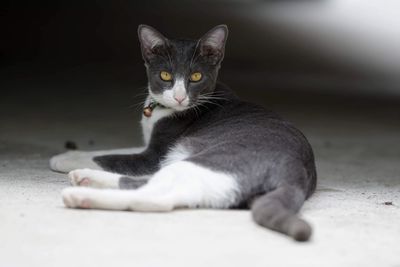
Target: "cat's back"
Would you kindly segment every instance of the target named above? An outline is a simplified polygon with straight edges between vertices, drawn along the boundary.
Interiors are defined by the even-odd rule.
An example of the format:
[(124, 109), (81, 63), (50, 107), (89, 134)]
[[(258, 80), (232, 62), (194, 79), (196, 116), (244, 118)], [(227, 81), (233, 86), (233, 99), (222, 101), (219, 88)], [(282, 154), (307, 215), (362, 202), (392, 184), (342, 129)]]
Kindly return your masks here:
[[(203, 114), (202, 118), (193, 125), (194, 131), (204, 132), (208, 132), (211, 134), (215, 134), (220, 131), (233, 134), (244, 134), (250, 136), (265, 135), (269, 133), (278, 132), (282, 134), (298, 131), (291, 123), (285, 120), (275, 112), (260, 105), (235, 98), (225, 102), (214, 109), (210, 110)], [(265, 136), (270, 138), (272, 136)]]
[(226, 146), (231, 148), (236, 147), (237, 152), (245, 150), (259, 151), (282, 153), (307, 160), (313, 158), (311, 147), (302, 132), (296, 128), (293, 124), (284, 119), (276, 113), (260, 105), (241, 100), (238, 98), (233, 98), (214, 109), (207, 112), (196, 122), (186, 134), (201, 143), (205, 143), (206, 146), (217, 146), (219, 147)]
[[(219, 82), (215, 90), (216, 97), (225, 100), (221, 101), (217, 101), (213, 107), (203, 114), (199, 124), (200, 126), (213, 125), (207, 129), (214, 128), (221, 128), (230, 127), (240, 131), (250, 130), (259, 127), (264, 128), (269, 124), (273, 122), (280, 124), (281, 123), (285, 124), (286, 122), (276, 113), (258, 104), (253, 103), (241, 100), (229, 87), (224, 84)], [(242, 126), (237, 129), (236, 126)]]

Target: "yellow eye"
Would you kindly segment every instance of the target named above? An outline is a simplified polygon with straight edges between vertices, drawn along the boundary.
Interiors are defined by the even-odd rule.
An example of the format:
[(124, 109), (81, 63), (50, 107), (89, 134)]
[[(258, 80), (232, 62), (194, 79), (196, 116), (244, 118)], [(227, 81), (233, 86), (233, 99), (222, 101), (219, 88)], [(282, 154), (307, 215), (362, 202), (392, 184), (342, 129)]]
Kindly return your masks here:
[(160, 76), (162, 80), (166, 81), (170, 81), (172, 80), (172, 76), (169, 72), (163, 71), (161, 71)]
[(196, 82), (201, 80), (202, 76), (203, 75), (199, 72), (194, 72), (196, 73), (192, 73), (190, 77), (190, 80)]

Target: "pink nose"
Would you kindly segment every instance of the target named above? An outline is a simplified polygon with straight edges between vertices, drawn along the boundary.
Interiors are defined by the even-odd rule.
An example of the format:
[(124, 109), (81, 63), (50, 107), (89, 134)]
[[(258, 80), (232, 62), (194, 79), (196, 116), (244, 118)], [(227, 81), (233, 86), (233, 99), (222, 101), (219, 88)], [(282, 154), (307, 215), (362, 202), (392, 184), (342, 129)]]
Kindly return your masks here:
[(186, 98), (186, 96), (174, 96), (174, 98), (180, 105)]

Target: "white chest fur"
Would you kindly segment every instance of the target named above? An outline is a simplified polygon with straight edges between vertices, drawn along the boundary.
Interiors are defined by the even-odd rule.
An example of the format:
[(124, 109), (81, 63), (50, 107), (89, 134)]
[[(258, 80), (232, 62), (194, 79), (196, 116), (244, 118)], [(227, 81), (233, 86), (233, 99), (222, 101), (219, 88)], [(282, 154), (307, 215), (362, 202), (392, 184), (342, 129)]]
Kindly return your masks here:
[(172, 115), (174, 111), (172, 110), (173, 109), (156, 107), (153, 111), (151, 116), (149, 117), (142, 115), (142, 119), (141, 122), (144, 141), (146, 145), (149, 143), (151, 136), (153, 130), (156, 123), (161, 119), (168, 116)]

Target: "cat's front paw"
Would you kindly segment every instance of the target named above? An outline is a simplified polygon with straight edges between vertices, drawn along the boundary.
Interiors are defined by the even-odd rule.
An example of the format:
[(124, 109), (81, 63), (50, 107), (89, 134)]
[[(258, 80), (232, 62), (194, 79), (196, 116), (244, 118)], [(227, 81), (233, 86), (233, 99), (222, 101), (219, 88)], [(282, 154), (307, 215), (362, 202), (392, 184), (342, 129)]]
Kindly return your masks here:
[(74, 151), (70, 151), (65, 153), (54, 156), (51, 158), (49, 164), (51, 169), (58, 172), (67, 173), (75, 169), (81, 168), (102, 169), (93, 161), (93, 157), (96, 156), (95, 153), (91, 152)]
[(119, 188), (119, 181), (120, 175), (112, 173), (99, 170), (95, 170), (86, 168), (84, 169), (79, 169), (69, 172), (68, 176), (72, 185), (74, 186), (78, 186), (98, 188), (110, 188), (115, 189)]
[(90, 193), (90, 189), (86, 188), (82, 188), (70, 187), (71, 188), (67, 188), (62, 191), (62, 198), (64, 203), (66, 207), (71, 208), (76, 208), (89, 209), (91, 208)]
[(92, 181), (93, 180), (89, 177), (92, 175), (93, 175), (93, 170), (89, 169), (76, 169), (78, 170), (74, 170), (68, 173), (68, 176), (72, 185), (75, 186), (85, 186), (87, 187), (91, 185)]

